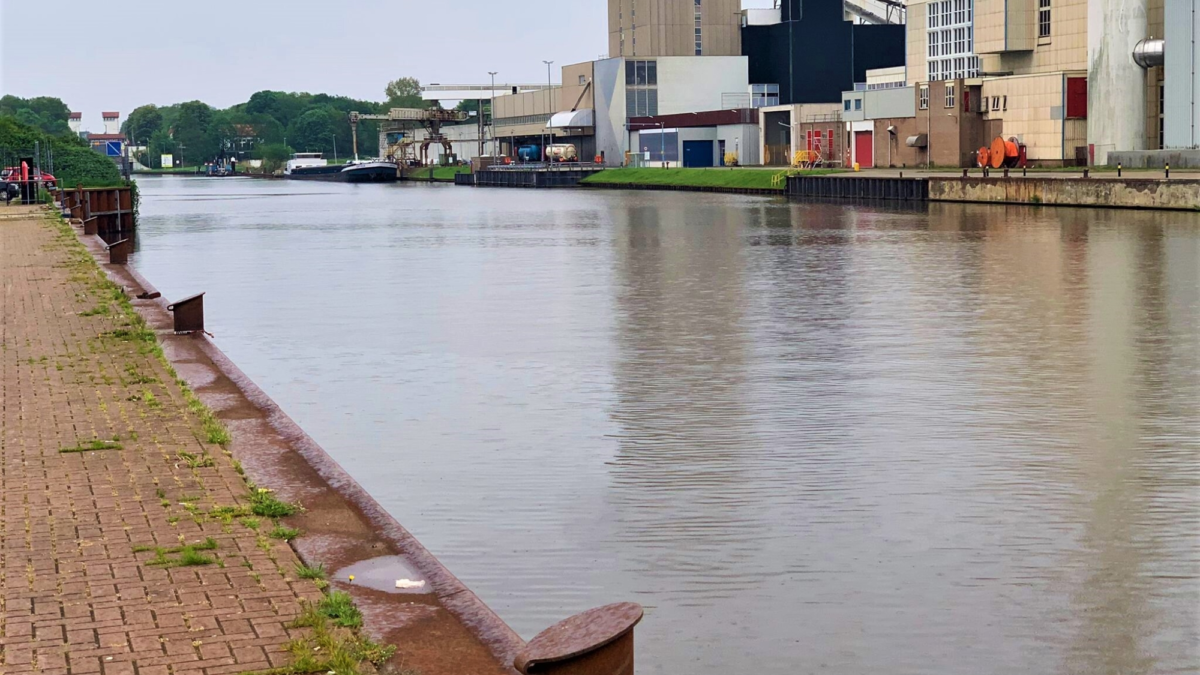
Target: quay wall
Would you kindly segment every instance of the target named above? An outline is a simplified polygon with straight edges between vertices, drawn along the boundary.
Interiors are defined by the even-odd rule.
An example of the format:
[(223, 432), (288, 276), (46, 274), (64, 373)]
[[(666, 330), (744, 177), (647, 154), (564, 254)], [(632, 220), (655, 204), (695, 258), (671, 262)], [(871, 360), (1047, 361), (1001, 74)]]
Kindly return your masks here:
[(1200, 180), (1175, 180), (1122, 178), (1012, 178), (929, 178), (928, 201), (1055, 205), (1062, 206), (1182, 210), (1200, 210)]

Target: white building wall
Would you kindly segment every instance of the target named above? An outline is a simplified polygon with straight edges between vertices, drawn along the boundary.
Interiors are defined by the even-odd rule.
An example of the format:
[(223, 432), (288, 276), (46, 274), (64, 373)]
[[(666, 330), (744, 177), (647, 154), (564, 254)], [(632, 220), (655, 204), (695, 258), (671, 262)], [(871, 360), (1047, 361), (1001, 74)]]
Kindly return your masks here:
[(595, 132), (598, 153), (604, 153), (606, 165), (619, 166), (625, 162), (625, 153), (630, 149), (630, 139), (626, 124), (625, 59), (615, 58), (596, 61), (594, 66)]
[(744, 96), (749, 89), (748, 57), (739, 56), (735, 57), (663, 57), (657, 59), (659, 115), (710, 111), (722, 109), (722, 94), (735, 93)]

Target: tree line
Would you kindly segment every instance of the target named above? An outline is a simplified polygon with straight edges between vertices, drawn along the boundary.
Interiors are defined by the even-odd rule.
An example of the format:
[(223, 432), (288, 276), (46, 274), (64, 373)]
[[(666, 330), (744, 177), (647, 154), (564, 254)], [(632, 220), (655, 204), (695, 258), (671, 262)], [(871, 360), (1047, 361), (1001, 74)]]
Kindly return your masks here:
[(120, 173), (112, 160), (92, 150), (87, 142), (69, 131), (69, 109), (60, 99), (48, 97), (24, 99), (9, 95), (0, 98), (0, 167), (16, 166), (21, 159), (32, 159), (35, 166), (40, 163), (42, 168), (50, 170), (62, 186), (71, 187), (81, 184), (87, 187), (111, 186), (123, 183)]
[[(380, 102), (355, 99), (341, 96), (265, 90), (253, 94), (248, 101), (220, 110), (198, 100), (167, 106), (144, 105), (135, 109), (124, 122), (122, 130), (133, 145), (147, 146), (148, 151), (138, 158), (144, 165), (158, 169), (161, 155), (170, 154), (187, 165), (201, 164), (222, 154), (245, 153), (273, 164), (281, 163), (293, 152), (321, 152), (329, 156), (349, 157), (355, 153), (348, 116), (351, 111), (380, 114), (394, 107), (425, 107), (418, 80), (406, 77), (390, 82), (385, 89), (386, 100)], [(379, 123), (364, 121), (359, 124), (357, 153), (372, 158), (378, 154)]]

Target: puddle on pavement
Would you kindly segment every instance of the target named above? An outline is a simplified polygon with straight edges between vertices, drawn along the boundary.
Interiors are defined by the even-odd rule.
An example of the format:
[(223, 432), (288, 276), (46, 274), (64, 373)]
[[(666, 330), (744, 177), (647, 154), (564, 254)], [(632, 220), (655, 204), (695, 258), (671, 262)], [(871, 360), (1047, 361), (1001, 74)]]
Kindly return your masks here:
[[(355, 578), (352, 584), (390, 593), (403, 594), (424, 594), (433, 592), (428, 583), (421, 583), (426, 580), (399, 556), (384, 556), (359, 562), (338, 571), (334, 576), (334, 581), (346, 583), (352, 574)], [(398, 588), (398, 583), (404, 586)]]

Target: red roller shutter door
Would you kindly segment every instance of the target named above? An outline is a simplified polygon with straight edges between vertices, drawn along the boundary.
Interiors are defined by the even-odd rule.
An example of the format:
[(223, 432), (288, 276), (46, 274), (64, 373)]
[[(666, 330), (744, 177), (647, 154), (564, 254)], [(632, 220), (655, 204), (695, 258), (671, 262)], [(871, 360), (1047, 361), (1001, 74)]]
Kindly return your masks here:
[(870, 131), (860, 131), (854, 133), (855, 149), (855, 161), (859, 164), (860, 168), (873, 168), (873, 133)]

